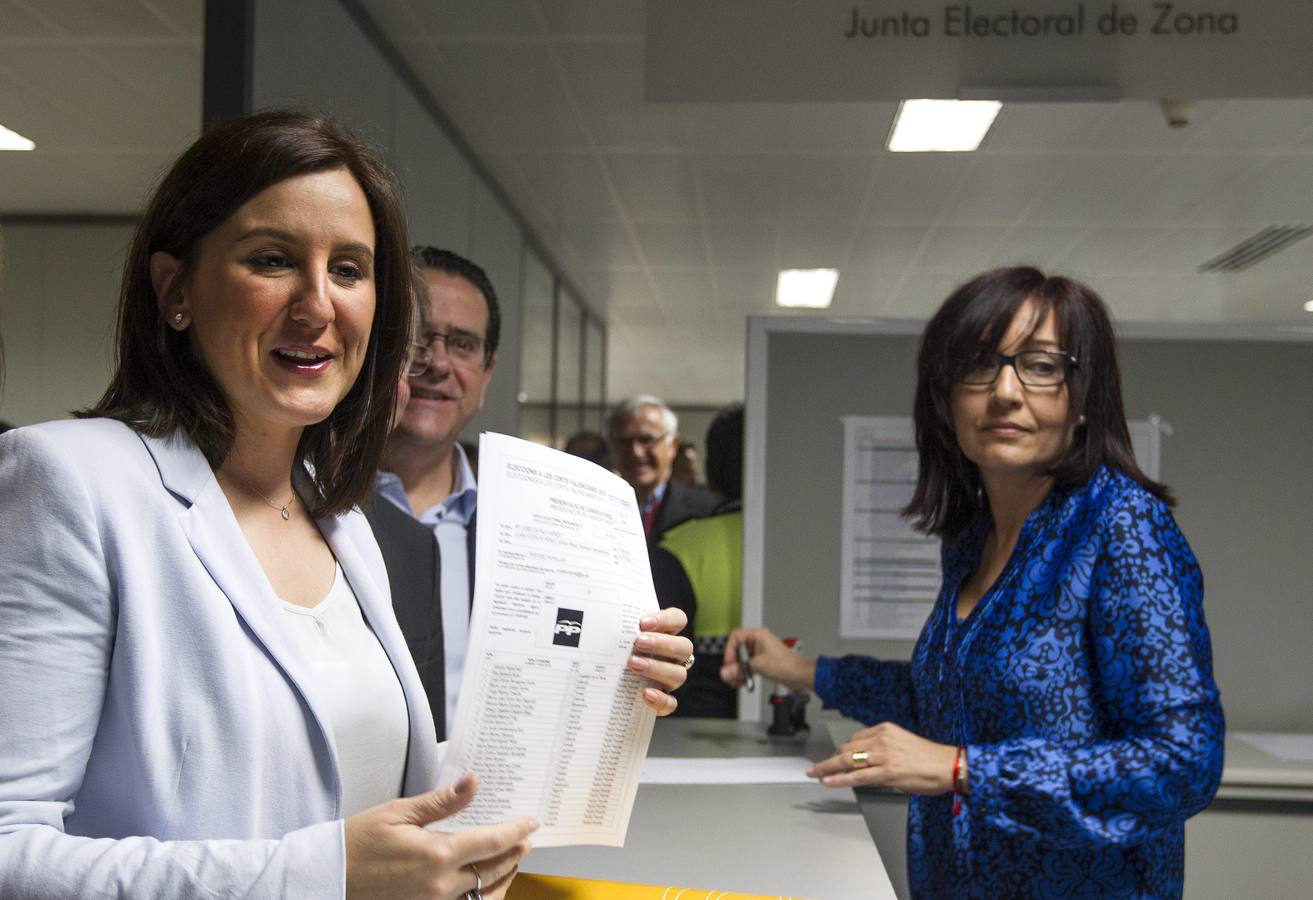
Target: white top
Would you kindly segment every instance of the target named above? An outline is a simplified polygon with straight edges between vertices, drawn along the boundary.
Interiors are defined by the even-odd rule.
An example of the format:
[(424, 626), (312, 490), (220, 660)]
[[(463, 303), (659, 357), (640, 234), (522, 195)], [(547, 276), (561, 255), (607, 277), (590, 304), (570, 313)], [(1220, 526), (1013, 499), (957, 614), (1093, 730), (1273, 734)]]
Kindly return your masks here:
[(409, 722), (405, 697), (396, 674), (378, 639), (363, 617), (356, 597), (338, 564), (333, 584), (326, 596), (313, 609), (282, 601), (291, 630), (316, 679), (337, 752), (342, 788), (341, 817), (346, 817), (401, 795), (408, 744)]

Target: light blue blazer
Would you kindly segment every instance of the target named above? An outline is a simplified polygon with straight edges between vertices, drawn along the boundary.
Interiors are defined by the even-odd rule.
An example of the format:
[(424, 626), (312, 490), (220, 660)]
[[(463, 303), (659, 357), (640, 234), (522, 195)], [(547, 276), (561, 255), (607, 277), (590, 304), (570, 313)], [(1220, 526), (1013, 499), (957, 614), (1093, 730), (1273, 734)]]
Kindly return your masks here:
[[(0, 436), (0, 898), (342, 897), (346, 886), (340, 783), (331, 730), (310, 668), (282, 627), (283, 612), (203, 455), (187, 438), (151, 439), (111, 420), (83, 420), (18, 429)], [(364, 516), (356, 510), (318, 523), (403, 685), (411, 721), (403, 794), (412, 795), (435, 787), (437, 775), (435, 732), (428, 704), (391, 606), (384, 563)]]

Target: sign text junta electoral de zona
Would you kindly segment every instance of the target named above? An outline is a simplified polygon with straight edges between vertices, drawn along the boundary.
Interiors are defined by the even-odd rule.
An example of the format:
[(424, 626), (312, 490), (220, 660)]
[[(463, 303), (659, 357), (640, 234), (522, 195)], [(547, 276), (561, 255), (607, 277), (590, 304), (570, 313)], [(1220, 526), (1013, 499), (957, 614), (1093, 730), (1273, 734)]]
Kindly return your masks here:
[(1235, 10), (1201, 10), (1183, 7), (1180, 3), (1158, 0), (1147, 11), (1133, 12), (1115, 2), (1101, 7), (1078, 3), (1062, 11), (1047, 10), (1040, 12), (1016, 8), (1003, 11), (980, 12), (970, 4), (954, 4), (943, 6), (942, 15), (936, 17), (904, 10), (898, 13), (872, 13), (854, 5), (844, 26), (844, 38), (922, 38), (937, 35), (953, 38), (1037, 38), (1095, 36), (1122, 38), (1140, 35), (1164, 38), (1237, 34), (1241, 26), (1241, 15)]

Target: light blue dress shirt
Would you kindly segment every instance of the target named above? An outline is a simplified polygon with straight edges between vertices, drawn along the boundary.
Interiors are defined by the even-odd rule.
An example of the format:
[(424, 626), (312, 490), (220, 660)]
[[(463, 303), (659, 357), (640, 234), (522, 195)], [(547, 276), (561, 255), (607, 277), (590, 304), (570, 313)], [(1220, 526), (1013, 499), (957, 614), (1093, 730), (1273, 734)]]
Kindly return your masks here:
[(477, 482), (463, 449), (458, 443), (453, 450), (453, 464), (456, 475), (452, 493), (439, 503), (416, 515), (412, 509), (399, 476), (390, 472), (379, 472), (376, 478), (376, 488), (380, 494), (399, 508), (433, 530), (439, 545), (441, 606), (444, 641), (445, 715), (449, 734), (454, 722), (467, 647), (473, 572), (469, 571), (468, 530), (477, 506)]

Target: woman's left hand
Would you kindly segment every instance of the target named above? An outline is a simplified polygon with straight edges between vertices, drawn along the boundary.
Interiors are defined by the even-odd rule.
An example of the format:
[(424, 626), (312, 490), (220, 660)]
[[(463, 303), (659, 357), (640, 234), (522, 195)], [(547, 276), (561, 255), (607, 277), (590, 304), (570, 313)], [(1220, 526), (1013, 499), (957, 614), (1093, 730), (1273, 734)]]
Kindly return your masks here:
[[(856, 733), (835, 755), (815, 764), (806, 773), (811, 777), (819, 778), (825, 785), (833, 787), (878, 785), (897, 789), (909, 793), (927, 795), (938, 795), (953, 791), (953, 768), (957, 751), (955, 746), (936, 743), (923, 738), (891, 722), (884, 722)], [(866, 752), (865, 765), (853, 758), (854, 752)]]
[(687, 617), (682, 610), (672, 607), (644, 616), (640, 622), (641, 632), (634, 641), (634, 652), (628, 664), (630, 670), (655, 682), (657, 686), (644, 688), (643, 701), (660, 716), (670, 715), (677, 708), (677, 700), (668, 693), (682, 685), (687, 677), (687, 669), (683, 663), (693, 657), (693, 644), (688, 638), (677, 636), (687, 625)]

